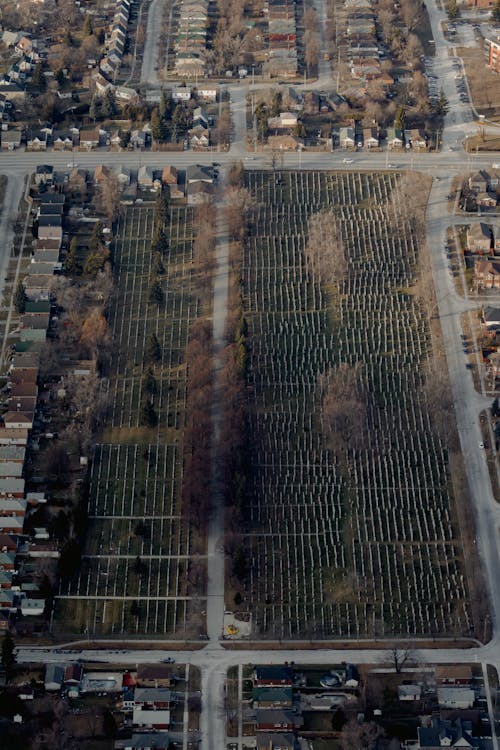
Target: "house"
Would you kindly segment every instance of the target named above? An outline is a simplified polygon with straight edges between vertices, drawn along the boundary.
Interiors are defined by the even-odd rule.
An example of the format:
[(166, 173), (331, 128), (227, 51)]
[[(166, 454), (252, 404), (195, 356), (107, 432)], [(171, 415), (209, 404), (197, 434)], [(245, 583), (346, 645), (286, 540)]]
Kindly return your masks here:
[(13, 429), (31, 429), (32, 427), (33, 418), (19, 412), (6, 412), (3, 416), (3, 421), (5, 426), (8, 430)]
[(488, 173), (484, 170), (480, 170), (469, 177), (468, 184), (470, 189), (477, 192), (487, 192), (489, 185), (489, 177)]
[(82, 694), (85, 693), (120, 693), (122, 690), (123, 676), (121, 672), (106, 672), (86, 672), (83, 677), (80, 684)]
[(497, 194), (489, 191), (477, 193), (476, 198), (476, 204), (481, 207), (490, 208), (496, 207), (497, 203)]
[(22, 135), (22, 130), (14, 128), (9, 130), (1, 131), (1, 145), (2, 149), (7, 150), (13, 150), (20, 147), (21, 143)]
[[(18, 535), (23, 533), (24, 519), (17, 516), (2, 516), (0, 519), (0, 532), (4, 534), (16, 534)], [(0, 566), (1, 562), (2, 555), (0, 555)]]
[(120, 184), (121, 188), (124, 189), (130, 185), (131, 177), (131, 173), (130, 168), (124, 167), (120, 165), (113, 170), (113, 172), (117, 179)]
[(46, 691), (54, 691), (61, 690), (64, 682), (65, 666), (61, 664), (47, 664), (45, 675), (44, 686)]
[[(42, 240), (49, 239), (53, 239), (62, 242), (63, 232), (59, 216), (59, 224), (52, 220), (54, 217), (40, 217), (38, 223), (38, 238)], [(28, 288), (37, 282), (33, 279), (34, 273), (27, 277), (28, 281), (23, 282), (27, 295), (28, 293)]]
[(205, 127), (199, 124), (188, 130), (188, 137), (191, 148), (207, 148), (209, 145), (209, 131)]
[(288, 134), (289, 135), (273, 135), (268, 137), (267, 148), (272, 150), (287, 151), (296, 151), (304, 147), (304, 145), (302, 140)]
[(72, 150), (77, 144), (77, 140), (73, 131), (69, 130), (70, 131), (58, 131), (54, 132), (53, 137), (53, 148), (58, 151), (65, 150)]
[(130, 145), (137, 149), (145, 149), (149, 141), (149, 134), (146, 130), (142, 129), (143, 130), (134, 129), (131, 133), (130, 141)]
[(196, 107), (193, 111), (193, 125), (202, 125), (205, 129), (208, 128), (209, 120), (208, 116), (202, 107)]
[(36, 166), (35, 175), (34, 177), (36, 185), (47, 184), (52, 184), (54, 175), (54, 168), (52, 165), (48, 165), (47, 164)]
[(133, 717), (132, 719), (134, 727), (144, 727), (148, 729), (168, 729), (170, 725), (170, 711), (165, 709), (152, 710), (139, 708), (133, 708)]
[(192, 183), (199, 182), (204, 182), (211, 185), (214, 181), (213, 168), (201, 165), (191, 165), (186, 168), (186, 184), (188, 185)]
[(33, 130), (29, 132), (27, 136), (26, 147), (27, 150), (36, 151), (44, 151), (48, 148), (49, 135), (51, 131), (46, 129), (40, 130)]
[[(465, 686), (469, 687), (472, 683), (472, 670), (470, 666), (466, 665), (441, 665), (436, 667), (435, 672), (435, 678), (438, 685), (446, 685), (450, 686), (455, 685)], [(496, 325), (500, 326), (500, 309), (496, 309), (491, 307), (486, 307), (483, 312), (483, 318), (487, 317), (496, 321)]]
[(115, 96), (118, 101), (128, 102), (137, 101), (140, 99), (135, 89), (122, 86), (118, 86), (115, 91)]
[(198, 182), (188, 183), (186, 189), (187, 203), (190, 205), (198, 205), (211, 202), (213, 193), (213, 189), (211, 185), (201, 181)]
[(175, 668), (167, 664), (139, 664), (137, 670), (137, 684), (142, 687), (171, 687), (175, 685)]
[(439, 706), (442, 708), (452, 708), (467, 709), (473, 707), (475, 699), (475, 694), (473, 690), (467, 687), (455, 686), (440, 686), (437, 690), (437, 695)]
[(252, 699), (254, 708), (292, 708), (292, 688), (287, 686), (279, 687), (259, 687), (261, 686), (252, 688)]
[(34, 45), (33, 41), (26, 37), (27, 36), (23, 36), (14, 44), (14, 49), (16, 53), (22, 56), (28, 53), (32, 50)]
[(256, 746), (257, 750), (294, 750), (295, 746), (295, 739), (293, 734), (289, 733), (285, 734), (279, 733), (274, 733), (256, 732)]
[[(15, 569), (15, 554), (12, 552), (5, 552), (1, 551), (0, 554), (0, 569), (4, 571), (9, 571), (13, 572)], [(9, 532), (2, 532), (2, 535), (9, 535)], [(3, 523), (6, 519), (2, 519)]]
[(138, 175), (137, 182), (140, 188), (145, 189), (152, 189), (154, 186), (154, 175), (153, 168), (146, 165), (142, 165), (138, 171)]
[(56, 204), (63, 205), (65, 202), (65, 197), (62, 193), (56, 192), (45, 192), (38, 195), (36, 199), (41, 205), (48, 204)]
[[(483, 310), (482, 317), (482, 321), (487, 330), (495, 334), (496, 331), (500, 330), (500, 308), (495, 308), (490, 306), (486, 306)], [(461, 683), (451, 682), (442, 682), (439, 684), (470, 684), (470, 682), (466, 683), (466, 682)], [(436, 678), (437, 681), (437, 675)]]
[(403, 146), (403, 133), (399, 128), (391, 127), (387, 129), (386, 141), (389, 149), (401, 149)]
[(492, 243), (490, 227), (486, 224), (482, 222), (476, 222), (468, 227), (466, 240), (468, 252), (475, 254), (489, 255)]
[[(4, 497), (13, 498), (17, 498), (21, 499), (24, 498), (25, 482), (23, 478), (0, 477), (0, 503)], [(20, 413), (16, 416), (26, 416)]]
[(214, 87), (208, 87), (199, 87), (197, 91), (198, 98), (205, 101), (214, 102), (217, 100), (217, 89)]
[(418, 129), (411, 129), (409, 133), (409, 139), (413, 150), (423, 151), (427, 151), (427, 140), (424, 133)]
[(379, 148), (379, 138), (378, 133), (376, 128), (363, 128), (363, 143), (365, 150), (373, 150)]
[(162, 172), (162, 183), (166, 185), (177, 185), (178, 179), (178, 173), (176, 168), (170, 165), (166, 165)]
[(104, 77), (100, 71), (94, 76), (94, 82), (96, 90), (100, 95), (104, 94), (108, 91), (114, 91), (114, 85)]
[(256, 687), (260, 686), (264, 687), (293, 686), (293, 671), (291, 667), (283, 666), (256, 666), (253, 675), (253, 685)]
[(414, 684), (403, 684), (398, 686), (398, 695), (399, 701), (404, 702), (412, 702), (417, 701), (421, 699), (421, 686)]
[(355, 132), (353, 127), (341, 127), (339, 133), (339, 140), (340, 148), (345, 149), (350, 149), (354, 148), (356, 143), (355, 136)]
[(268, 125), (269, 129), (287, 129), (294, 128), (298, 122), (298, 118), (296, 113), (286, 112), (282, 112), (278, 117), (268, 118)]
[(151, 709), (169, 709), (172, 701), (172, 692), (167, 688), (142, 688), (136, 687), (134, 695), (134, 708)]
[(18, 541), (16, 538), (5, 533), (0, 533), (0, 553), (11, 552), (16, 553), (18, 548)]
[(77, 664), (69, 664), (65, 667), (64, 671), (64, 675), (63, 682), (65, 687), (72, 686), (79, 686), (82, 680), (84, 672), (82, 665), (75, 663)]
[(25, 448), (27, 444), (29, 431), (28, 428), (24, 427), (16, 429), (12, 428), (7, 429), (5, 426), (0, 426), (0, 446), (16, 446)]
[(178, 103), (181, 102), (186, 102), (190, 100), (192, 95), (191, 89), (187, 87), (178, 87), (172, 90), (171, 97), (173, 101)]
[(80, 130), (80, 148), (88, 151), (98, 147), (100, 145), (100, 141), (101, 137), (99, 129), (93, 129), (95, 130), (84, 131)]
[(417, 727), (418, 739), (416, 748), (421, 748), (427, 750), (442, 750), (443, 747), (460, 748), (464, 748), (464, 750), (478, 750), (480, 744), (477, 739), (472, 737), (472, 730), (470, 722), (465, 721), (459, 717), (453, 721), (447, 720), (443, 720), (438, 717), (432, 717), (431, 724), (429, 727)]
[(255, 712), (255, 723), (257, 731), (270, 732), (291, 732), (300, 727), (303, 723), (301, 718), (298, 714), (286, 709), (257, 709)]
[[(2, 461), (0, 464), (0, 478), (4, 478), (8, 477), (15, 478), (19, 478), (22, 476), (23, 466), (20, 462), (14, 462)], [(21, 507), (16, 505), (16, 507), (11, 509), (13, 515), (25, 514), (26, 507)], [(11, 512), (2, 505), (0, 511), (5, 515), (4, 511)]]
[(168, 750), (170, 742), (170, 736), (168, 732), (162, 732), (147, 733), (133, 733), (131, 737), (132, 738), (116, 740), (114, 744), (115, 750)]

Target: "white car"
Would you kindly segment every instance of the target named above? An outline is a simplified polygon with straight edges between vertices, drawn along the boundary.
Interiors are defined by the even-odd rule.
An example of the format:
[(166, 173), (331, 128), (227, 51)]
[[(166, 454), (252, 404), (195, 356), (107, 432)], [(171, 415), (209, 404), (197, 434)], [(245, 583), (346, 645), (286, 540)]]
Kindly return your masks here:
[(348, 164), (353, 163), (353, 159), (344, 158), (342, 161), (342, 163)]
[(480, 449), (484, 449), (484, 444), (481, 440), (481, 442), (479, 442), (479, 447)]
[(67, 163), (66, 167), (71, 169), (73, 168), (77, 168), (79, 164), (71, 162), (69, 163)]

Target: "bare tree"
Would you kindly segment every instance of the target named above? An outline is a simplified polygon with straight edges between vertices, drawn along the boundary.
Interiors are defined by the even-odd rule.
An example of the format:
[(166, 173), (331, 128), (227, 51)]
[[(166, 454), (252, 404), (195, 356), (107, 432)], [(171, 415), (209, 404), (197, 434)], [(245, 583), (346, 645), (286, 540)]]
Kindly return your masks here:
[(342, 750), (373, 750), (377, 745), (379, 739), (384, 735), (384, 729), (374, 722), (366, 722), (360, 723), (354, 718), (349, 720), (342, 730), (339, 737), (339, 743)]
[(391, 661), (394, 668), (397, 673), (401, 673), (406, 666), (409, 666), (415, 664), (415, 652), (411, 647), (399, 648), (395, 647), (391, 649)]
[(327, 284), (336, 285), (338, 289), (347, 271), (347, 264), (344, 246), (338, 221), (335, 213), (331, 210), (325, 210), (312, 215), (308, 223), (308, 241), (306, 247), (306, 258), (311, 275), (319, 281)]
[(98, 193), (97, 192), (99, 209), (107, 216), (112, 219), (116, 218), (120, 212), (121, 206), (120, 202), (122, 189), (121, 184), (117, 176), (111, 173), (100, 186)]
[(355, 366), (351, 366), (346, 363), (342, 363), (335, 369), (330, 369), (318, 378), (319, 382), (321, 405), (321, 414), (324, 433), (335, 446), (344, 449), (348, 446), (355, 447), (360, 447), (365, 440), (366, 428), (366, 398), (365, 391), (362, 381), (362, 364), (358, 362)]

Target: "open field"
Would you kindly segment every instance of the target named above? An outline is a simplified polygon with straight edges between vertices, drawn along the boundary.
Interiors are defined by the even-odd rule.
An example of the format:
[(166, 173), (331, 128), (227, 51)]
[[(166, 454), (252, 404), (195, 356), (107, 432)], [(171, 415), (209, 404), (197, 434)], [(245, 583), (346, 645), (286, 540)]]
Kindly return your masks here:
[[(258, 203), (243, 254), (243, 312), (248, 324), (248, 471), (242, 543), (244, 574), (240, 576), (243, 605), (252, 609), (257, 638), (346, 638), (400, 635), (469, 635), (474, 627), (449, 469), (447, 433), (435, 430), (423, 384), (431, 348), (427, 303), (416, 286), (420, 255), (414, 228), (404, 209), (408, 202), (398, 195), (398, 176), (389, 174), (257, 173), (246, 174), (246, 183)], [(341, 363), (358, 370), (366, 404), (360, 428), (342, 445), (326, 426), (318, 381), (326, 373), (334, 373)], [(305, 249), (309, 216), (327, 207), (333, 209), (345, 249), (347, 272), (339, 287), (318, 283), (307, 269)]]
[(483, 49), (480, 47), (468, 48), (470, 47), (459, 47), (457, 50), (457, 55), (462, 57), (474, 105), (479, 114), (484, 114), (487, 118), (496, 119), (500, 114), (500, 80), (498, 76), (486, 66), (486, 61)]
[[(165, 227), (169, 245), (163, 257), (164, 270), (158, 277), (164, 294), (163, 304), (152, 303), (149, 298), (150, 287), (159, 272), (154, 270), (151, 244), (154, 228), (154, 207), (146, 205), (127, 209), (118, 225), (114, 252), (116, 288), (109, 320), (113, 338), (113, 350), (107, 376), (102, 379), (102, 390), (107, 395), (108, 415), (104, 433), (105, 442), (97, 446), (89, 476), (88, 533), (79, 574), (64, 584), (56, 604), (56, 625), (64, 632), (117, 635), (140, 633), (158, 636), (181, 636), (186, 634), (191, 596), (188, 581), (191, 536), (189, 523), (182, 510), (182, 452), (187, 382), (183, 358), (190, 326), (198, 314), (198, 302), (192, 287), (192, 211), (173, 207)], [(150, 399), (157, 417), (157, 425), (144, 425), (143, 408), (146, 396)], [(151, 334), (156, 334), (161, 350), (155, 361), (144, 354)], [(154, 376), (154, 389), (145, 383)]]

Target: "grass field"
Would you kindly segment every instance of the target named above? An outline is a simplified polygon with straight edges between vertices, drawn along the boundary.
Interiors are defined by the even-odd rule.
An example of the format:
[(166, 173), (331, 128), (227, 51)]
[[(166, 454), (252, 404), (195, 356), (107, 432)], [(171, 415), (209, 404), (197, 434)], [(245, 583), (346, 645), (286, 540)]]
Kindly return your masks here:
[[(413, 291), (421, 255), (401, 200), (400, 228), (393, 232), (388, 208), (399, 177), (385, 174), (282, 173), (278, 175), (252, 172), (245, 177), (257, 206), (243, 255), (244, 314), (249, 325), (248, 413), (250, 451), (243, 544), (247, 571), (242, 584), (244, 603), (252, 608), (257, 634), (266, 638), (322, 638), (401, 635), (469, 634), (473, 625), (448, 463), (448, 446), (435, 432), (422, 386), (423, 373), (429, 357), (430, 339), (426, 307)], [(359, 365), (367, 404), (361, 435), (341, 451), (324, 429), (317, 377), (341, 364)], [(309, 217), (327, 206), (332, 208), (339, 224), (349, 269), (338, 293), (311, 278), (305, 256)]]
[[(150, 286), (155, 277), (151, 248), (154, 208), (147, 205), (128, 208), (119, 222), (115, 242), (115, 266), (116, 290), (109, 320), (114, 345), (108, 375), (102, 379), (102, 389), (108, 395), (109, 413), (103, 436), (106, 441), (97, 446), (90, 473), (89, 520), (83, 559), (79, 574), (64, 585), (56, 602), (55, 614), (56, 626), (63, 632), (82, 632), (99, 635), (147, 634), (153, 636), (185, 636), (191, 620), (192, 592), (187, 584), (191, 542), (189, 521), (183, 514), (181, 499), (183, 427), (187, 384), (183, 357), (190, 325), (198, 315), (198, 301), (192, 287), (192, 212), (184, 208), (172, 208), (165, 229), (168, 236), (168, 249), (163, 260), (164, 271), (159, 278), (165, 298), (163, 304), (152, 304), (149, 299)], [(145, 378), (151, 366), (156, 383), (152, 403), (158, 419), (157, 426), (144, 426), (142, 416), (145, 393)], [(145, 361), (145, 344), (153, 332), (159, 341), (162, 354), (156, 362)]]

